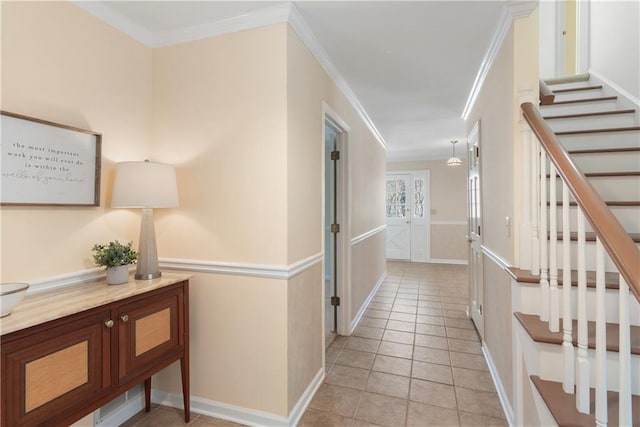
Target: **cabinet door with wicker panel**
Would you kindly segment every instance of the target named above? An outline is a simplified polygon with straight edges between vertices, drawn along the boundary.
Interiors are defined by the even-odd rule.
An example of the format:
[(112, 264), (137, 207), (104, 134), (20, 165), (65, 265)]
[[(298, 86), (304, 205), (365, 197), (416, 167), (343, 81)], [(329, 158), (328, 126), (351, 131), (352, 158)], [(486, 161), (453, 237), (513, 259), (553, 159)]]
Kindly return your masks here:
[(81, 411), (84, 406), (107, 395), (111, 389), (111, 334), (113, 323), (110, 319), (110, 310), (93, 311), (86, 315), (74, 316), (73, 321), (65, 320), (56, 321), (40, 326), (27, 336), (16, 339), (2, 339), (2, 373), (3, 377), (2, 409), (5, 426), (57, 425), (66, 416), (60, 411)]

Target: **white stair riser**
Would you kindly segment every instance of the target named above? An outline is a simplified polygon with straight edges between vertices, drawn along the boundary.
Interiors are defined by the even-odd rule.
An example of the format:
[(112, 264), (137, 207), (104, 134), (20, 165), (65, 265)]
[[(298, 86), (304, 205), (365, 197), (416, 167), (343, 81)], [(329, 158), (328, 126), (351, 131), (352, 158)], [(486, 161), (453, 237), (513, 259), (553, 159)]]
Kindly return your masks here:
[(602, 89), (590, 89), (586, 90), (582, 90), (573, 92), (567, 92), (555, 93), (555, 97), (554, 102), (579, 99), (592, 98), (603, 96), (602, 93)]
[(562, 135), (558, 136), (560, 141), (566, 150), (592, 149), (605, 148), (617, 148), (640, 147), (640, 131), (627, 131), (623, 132), (608, 132), (588, 134)]
[(618, 108), (617, 100), (613, 99), (614, 100), (601, 100), (589, 102), (564, 104), (559, 104), (545, 105), (540, 107), (543, 116), (550, 115), (570, 114), (591, 112), (604, 111), (611, 111)]
[(622, 171), (640, 171), (640, 151), (635, 152), (606, 153), (590, 154), (577, 154), (571, 155), (572, 159), (581, 171), (586, 172), (599, 172)]
[[(640, 176), (623, 176), (619, 177), (588, 177), (590, 183), (598, 193), (603, 200), (608, 201), (640, 201)], [(556, 178), (556, 200), (561, 200), (562, 185), (559, 178)]]
[[(530, 375), (539, 375), (542, 379), (560, 382), (563, 382), (563, 373), (564, 367), (562, 346), (553, 344), (541, 343), (534, 342), (515, 318), (514, 325), (518, 328), (517, 333), (521, 343), (526, 367)], [(617, 352), (607, 352), (607, 390), (618, 391), (619, 377), (619, 363), (618, 359), (619, 355)], [(640, 355), (631, 355), (631, 385), (632, 393), (636, 395), (640, 394)], [(590, 369), (590, 383), (591, 387), (595, 387), (596, 376), (595, 375), (595, 350), (589, 348), (588, 353), (588, 357)], [(577, 356), (577, 348), (574, 347), (576, 356)]]
[[(585, 255), (586, 269), (591, 271), (595, 270), (595, 258), (596, 246), (595, 242), (585, 242)], [(577, 269), (577, 263), (578, 243), (573, 241), (572, 240), (570, 247), (570, 253), (572, 264), (572, 269)], [(610, 272), (617, 272), (618, 270), (609, 257), (607, 255), (605, 263), (605, 271)], [(558, 247), (558, 257), (557, 255), (558, 268), (562, 268), (562, 246), (561, 243)], [(637, 247), (640, 246), (636, 244)]]
[[(640, 208), (635, 207), (613, 207), (611, 210), (614, 215), (626, 231), (630, 233), (640, 233)], [(570, 231), (577, 231), (576, 207), (571, 208), (570, 221)], [(557, 215), (558, 221), (557, 230), (562, 232), (562, 209), (560, 206), (557, 210)], [(588, 233), (594, 231), (590, 224), (586, 221), (585, 228)]]
[[(519, 311), (525, 314), (530, 314), (539, 315), (541, 293), (538, 285), (524, 284), (520, 286), (521, 290), (520, 297), (520, 306)], [(607, 289), (605, 294), (606, 314), (606, 321), (609, 323), (618, 323), (619, 319), (618, 298), (617, 290), (613, 289)], [(595, 307), (596, 301), (595, 288), (587, 288), (587, 320), (592, 321), (596, 321)], [(630, 315), (630, 323), (636, 326), (640, 326), (640, 303), (632, 296), (629, 303)], [(572, 318), (577, 318), (577, 287), (573, 285), (571, 294), (572, 304)], [(563, 289), (560, 285), (558, 288), (559, 298), (560, 315), (562, 319), (563, 296), (562, 295)]]
[(624, 114), (620, 114), (600, 116), (592, 116), (577, 118), (555, 119), (547, 120), (546, 122), (553, 131), (566, 131), (582, 129), (595, 129), (612, 128), (638, 126), (635, 116), (629, 113)]

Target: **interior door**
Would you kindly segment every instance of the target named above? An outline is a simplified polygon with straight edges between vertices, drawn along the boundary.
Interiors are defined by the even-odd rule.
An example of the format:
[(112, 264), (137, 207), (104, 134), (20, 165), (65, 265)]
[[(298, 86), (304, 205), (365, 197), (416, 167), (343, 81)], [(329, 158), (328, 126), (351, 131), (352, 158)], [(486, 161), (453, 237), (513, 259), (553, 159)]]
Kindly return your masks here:
[(470, 295), (470, 304), (469, 313), (480, 335), (483, 336), (483, 268), (481, 247), (482, 243), (480, 168), (480, 156), (479, 123), (476, 124), (468, 136), (468, 204), (469, 275)]
[(409, 261), (411, 256), (411, 245), (410, 198), (410, 191), (411, 175), (405, 174), (388, 174), (386, 178), (386, 213), (387, 225), (386, 254), (388, 259), (404, 260)]

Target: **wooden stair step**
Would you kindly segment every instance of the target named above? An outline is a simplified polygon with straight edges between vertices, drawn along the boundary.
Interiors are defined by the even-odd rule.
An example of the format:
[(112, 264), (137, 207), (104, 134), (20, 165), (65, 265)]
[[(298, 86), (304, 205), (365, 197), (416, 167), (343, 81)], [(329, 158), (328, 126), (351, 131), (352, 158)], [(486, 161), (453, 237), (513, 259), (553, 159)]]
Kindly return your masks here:
[(573, 104), (580, 103), (595, 102), (604, 101), (617, 100), (617, 96), (605, 96), (601, 97), (587, 98), (580, 99), (560, 101), (556, 101), (552, 104), (550, 105), (558, 105)]
[[(604, 203), (608, 206), (613, 207), (640, 207), (640, 201), (605, 201)], [(570, 206), (574, 207), (577, 206), (577, 202), (570, 202)], [(557, 205), (558, 206), (562, 206), (562, 202), (558, 200)], [(547, 206), (549, 206), (551, 202), (547, 202)]]
[[(585, 241), (590, 242), (596, 242), (596, 234), (593, 232), (585, 232)], [(633, 240), (634, 243), (640, 243), (640, 233), (628, 233), (629, 237)], [(570, 241), (578, 241), (578, 232), (570, 232)], [(563, 233), (559, 231), (557, 234), (557, 240), (562, 242), (563, 238)], [(548, 232), (548, 238), (550, 235)]]
[(567, 152), (572, 155), (593, 154), (619, 153), (640, 152), (640, 147), (622, 147), (620, 148), (607, 148), (589, 149), (571, 150)]
[(557, 136), (572, 135), (583, 134), (604, 133), (627, 132), (636, 131), (640, 131), (640, 126), (633, 126), (631, 127), (608, 128), (596, 129), (591, 129), (575, 130), (554, 132)]
[[(533, 275), (530, 270), (514, 268), (512, 266), (508, 271), (511, 276), (518, 282), (523, 283), (539, 284), (540, 276)], [(608, 289), (619, 289), (619, 273), (611, 272), (605, 272), (605, 287)], [(586, 271), (587, 288), (596, 288), (596, 271)], [(578, 286), (578, 274), (577, 270), (571, 270), (571, 286)], [(563, 269), (558, 269), (558, 286), (562, 286), (564, 281), (563, 278)]]
[[(640, 171), (608, 171), (606, 172), (588, 172), (583, 174), (588, 178), (599, 178), (620, 177), (629, 177), (640, 176)], [(547, 174), (547, 178), (550, 178), (550, 174)]]
[(581, 91), (602, 89), (604, 87), (601, 85), (594, 85), (590, 86), (583, 86), (572, 88), (558, 89), (552, 91), (557, 94), (571, 92)]
[[(559, 345), (563, 344), (563, 318), (559, 322), (559, 332), (551, 332), (549, 329), (549, 323), (541, 320), (538, 315), (526, 314), (516, 312), (514, 315), (529, 335), (535, 342)], [(619, 325), (612, 323), (606, 323), (606, 345), (607, 351), (615, 352), (619, 352)], [(630, 326), (631, 354), (640, 355), (640, 326), (634, 326)], [(588, 347), (594, 350), (595, 346), (596, 324), (592, 321), (588, 321)], [(577, 346), (577, 320), (572, 320), (572, 341), (574, 346)]]
[(546, 120), (563, 119), (577, 118), (581, 118), (597, 116), (606, 116), (613, 115), (630, 114), (635, 113), (635, 109), (620, 109), (620, 110), (592, 112), (571, 114), (547, 116), (542, 117)]
[[(563, 391), (562, 383), (553, 381), (544, 380), (533, 374), (530, 378), (536, 388), (549, 409), (557, 424), (561, 427), (592, 427), (596, 425), (595, 416), (595, 388), (591, 388), (590, 393), (590, 414), (582, 414), (577, 411), (575, 401), (575, 394), (568, 394)], [(607, 417), (608, 425), (613, 426), (619, 426), (618, 415), (619, 397), (617, 392), (607, 391)], [(632, 410), (633, 426), (640, 425), (640, 396), (632, 396)]]

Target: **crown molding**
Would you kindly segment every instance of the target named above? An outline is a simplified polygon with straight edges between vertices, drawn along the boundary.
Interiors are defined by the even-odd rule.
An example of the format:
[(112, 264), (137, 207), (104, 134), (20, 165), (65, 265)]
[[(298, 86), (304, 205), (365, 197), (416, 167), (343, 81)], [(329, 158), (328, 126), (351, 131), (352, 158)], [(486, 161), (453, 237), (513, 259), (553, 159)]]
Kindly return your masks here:
[(184, 28), (156, 33), (154, 34), (151, 47), (159, 48), (201, 39), (211, 37), (242, 31), (280, 23), (287, 22), (289, 18), (292, 6), (291, 2), (283, 4), (256, 10), (245, 14), (222, 20)]
[(141, 26), (120, 13), (106, 6), (100, 2), (77, 0), (71, 0), (72, 3), (95, 17), (129, 36), (148, 47), (153, 47), (153, 42), (154, 36), (152, 32)]
[(465, 106), (461, 115), (462, 119), (466, 121), (473, 108), (481, 90), (485, 80), (494, 62), (514, 19), (529, 16), (538, 5), (538, 1), (515, 0), (507, 2), (503, 10), (497, 28), (492, 38), (491, 42), (479, 69), (475, 80), (466, 102)]
[(292, 3), (288, 22), (291, 27), (298, 35), (302, 41), (350, 103), (376, 139), (385, 151), (389, 151), (387, 144), (355, 94), (342, 75), (338, 71), (302, 16), (295, 6)]

